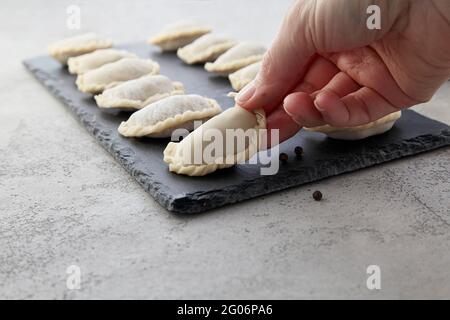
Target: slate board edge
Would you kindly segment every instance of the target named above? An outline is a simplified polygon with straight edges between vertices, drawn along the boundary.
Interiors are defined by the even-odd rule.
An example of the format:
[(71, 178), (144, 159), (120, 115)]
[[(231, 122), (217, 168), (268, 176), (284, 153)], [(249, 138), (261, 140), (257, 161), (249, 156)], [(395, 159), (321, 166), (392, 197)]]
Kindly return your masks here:
[(164, 193), (158, 192), (159, 187), (159, 183), (153, 180), (152, 177), (140, 170), (133, 170), (126, 159), (129, 159), (120, 155), (128, 155), (135, 152), (130, 148), (124, 149), (117, 148), (113, 143), (109, 143), (109, 135), (96, 129), (93, 124), (93, 120), (85, 116), (83, 112), (82, 112), (73, 105), (72, 101), (61, 94), (59, 89), (50, 83), (50, 76), (41, 70), (33, 67), (26, 59), (22, 62), (26, 68), (56, 97), (71, 111), (77, 121), (80, 122), (87, 131), (94, 136), (94, 137), (107, 152), (112, 155), (115, 160), (119, 162), (124, 169), (148, 192), (149, 192), (156, 201), (162, 206), (170, 211), (172, 206), (173, 198)]
[[(450, 145), (450, 131), (445, 130), (438, 134), (427, 134), (403, 141), (404, 149), (399, 150), (396, 144), (387, 145), (383, 148), (370, 150), (370, 156), (366, 152), (364, 156), (354, 155), (361, 164), (350, 169), (344, 165), (340, 166), (335, 166), (332, 174), (325, 170), (320, 171), (302, 170), (289, 170), (278, 174), (277, 180), (282, 177), (284, 182), (281, 186), (268, 176), (259, 178), (246, 185), (241, 192), (236, 192), (236, 184), (224, 189), (203, 192), (189, 193), (177, 197), (173, 197), (159, 191), (159, 183), (150, 175), (139, 170), (133, 170), (129, 163), (123, 155), (128, 155), (134, 151), (130, 148), (122, 149), (109, 142), (109, 135), (96, 129), (90, 119), (74, 106), (71, 100), (63, 96), (58, 89), (49, 83), (50, 75), (34, 67), (26, 60), (22, 63), (48, 90), (66, 105), (75, 116), (78, 121), (98, 140), (101, 146), (110, 153), (139, 184), (161, 205), (171, 212), (185, 214), (198, 213), (259, 196), (315, 181), (334, 175), (338, 175), (393, 160)], [(233, 195), (231, 200), (229, 194), (228, 189), (233, 190)], [(368, 162), (363, 160), (369, 157), (375, 160)], [(339, 162), (339, 157), (332, 162)], [(321, 167), (328, 168), (325, 163)], [(254, 186), (258, 186), (253, 190), (249, 190)]]
[[(422, 135), (409, 140), (405, 140), (402, 144), (405, 149), (399, 150), (396, 144), (391, 144), (384, 147), (371, 150), (369, 154), (365, 153), (364, 157), (357, 155), (354, 157), (362, 164), (349, 169), (346, 165), (336, 166), (327, 166), (326, 163), (332, 161), (324, 161), (322, 167), (333, 169), (333, 173), (325, 170), (320, 171), (302, 170), (290, 170), (282, 173), (278, 173), (276, 178), (272, 181), (271, 176), (267, 176), (255, 179), (251, 183), (247, 184), (245, 189), (240, 192), (231, 200), (227, 200), (226, 196), (228, 188), (222, 189), (211, 198), (211, 192), (203, 192), (188, 194), (184, 197), (176, 198), (171, 204), (171, 211), (179, 213), (188, 212), (199, 212), (234, 203), (290, 188), (308, 183), (354, 171), (364, 168), (386, 163), (394, 160), (433, 150), (450, 145), (450, 130), (443, 130), (439, 135), (433, 134)], [(198, 210), (198, 204), (199, 200), (205, 210)], [(278, 181), (280, 177), (284, 180), (284, 184), (280, 185)], [(230, 186), (229, 189), (235, 192), (236, 186)], [(333, 162), (343, 163), (337, 157)], [(258, 187), (250, 191), (250, 187), (258, 185)], [(342, 158), (343, 161), (348, 160), (347, 156)], [(373, 161), (366, 161), (369, 157)], [(260, 188), (262, 183), (265, 188)], [(267, 190), (258, 192), (255, 190)], [(246, 196), (247, 192), (252, 196)], [(390, 149), (395, 152), (390, 152)]]

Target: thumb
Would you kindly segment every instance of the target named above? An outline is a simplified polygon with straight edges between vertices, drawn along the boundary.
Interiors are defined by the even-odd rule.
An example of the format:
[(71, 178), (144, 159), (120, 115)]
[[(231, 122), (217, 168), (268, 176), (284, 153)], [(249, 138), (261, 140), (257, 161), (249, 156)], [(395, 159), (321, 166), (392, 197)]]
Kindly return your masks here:
[(269, 112), (280, 105), (285, 97), (298, 83), (302, 78), (310, 62), (315, 51), (313, 45), (308, 39), (308, 19), (309, 14), (312, 10), (308, 4), (313, 2), (307, 1), (296, 1), (287, 14), (273, 43), (264, 56), (260, 70), (255, 80), (248, 84), (238, 95), (236, 99), (238, 104), (243, 107), (249, 109), (263, 108)]

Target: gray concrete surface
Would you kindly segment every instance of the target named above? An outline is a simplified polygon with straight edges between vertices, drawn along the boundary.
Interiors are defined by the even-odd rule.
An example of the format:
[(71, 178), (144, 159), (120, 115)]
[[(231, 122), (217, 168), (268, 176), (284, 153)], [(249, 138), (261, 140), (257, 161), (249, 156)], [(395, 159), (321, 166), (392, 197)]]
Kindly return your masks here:
[[(241, 38), (270, 42), (289, 1), (177, 1), (42, 1), (38, 2), (3, 0), (0, 5), (1, 72), (0, 89), (0, 298), (48, 298), (52, 299), (113, 298), (355, 298), (450, 298), (450, 148), (443, 149), (338, 177), (191, 217), (174, 216), (163, 209), (120, 167), (48, 92), (21, 67), (22, 58), (44, 53), (48, 43), (71, 34), (65, 27), (65, 9), (70, 3), (82, 6), (82, 30), (93, 30), (112, 37), (118, 42), (143, 40), (165, 22), (191, 15), (210, 23), (218, 29)], [(430, 103), (416, 108), (429, 116), (450, 124), (450, 85), (446, 84)], [(373, 263), (381, 267), (381, 290), (368, 291), (366, 268)], [(73, 263), (81, 267), (81, 290), (68, 290), (66, 268)], [(311, 192), (320, 189), (326, 198), (321, 202), (312, 201)]]

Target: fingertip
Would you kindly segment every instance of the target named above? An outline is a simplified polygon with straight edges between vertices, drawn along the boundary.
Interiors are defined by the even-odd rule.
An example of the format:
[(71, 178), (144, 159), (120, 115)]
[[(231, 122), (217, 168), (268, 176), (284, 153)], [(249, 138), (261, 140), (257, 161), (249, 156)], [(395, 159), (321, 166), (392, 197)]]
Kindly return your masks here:
[(304, 104), (308, 104), (308, 103), (310, 99), (309, 95), (303, 92), (296, 92), (288, 95), (283, 101), (283, 107), (287, 114), (291, 116), (300, 116), (301, 112), (300, 111), (300, 106)]
[(237, 103), (244, 108), (248, 110), (252, 110), (260, 108), (264, 109), (269, 114), (275, 109), (282, 103), (283, 96), (280, 96), (281, 89), (278, 84), (255, 84), (253, 88), (248, 89), (250, 93), (243, 93), (243, 98), (237, 98)]
[(287, 114), (292, 117), (292, 119), (300, 125), (308, 127), (317, 126), (323, 124), (323, 119), (321, 113), (314, 107), (312, 98), (309, 94), (302, 92), (296, 92), (289, 95), (284, 99), (283, 106), (284, 109)]
[(341, 99), (337, 94), (333, 92), (328, 90), (323, 91), (318, 93), (316, 97), (313, 102), (315, 107), (321, 114), (326, 123), (335, 126), (342, 126), (348, 123), (349, 119), (349, 113), (346, 107), (341, 100)]
[(320, 111), (322, 113), (326, 113), (330, 107), (331, 106), (337, 101), (335, 100), (340, 98), (335, 94), (329, 91), (325, 90), (324, 91), (318, 92), (313, 102), (316, 109)]

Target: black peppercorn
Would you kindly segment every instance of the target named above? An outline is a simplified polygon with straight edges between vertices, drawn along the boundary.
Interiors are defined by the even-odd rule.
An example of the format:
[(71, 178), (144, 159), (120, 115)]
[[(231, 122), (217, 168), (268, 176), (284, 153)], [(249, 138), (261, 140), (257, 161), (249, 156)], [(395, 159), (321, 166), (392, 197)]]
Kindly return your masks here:
[(313, 196), (314, 200), (319, 201), (321, 200), (323, 195), (322, 194), (320, 191), (315, 191), (313, 194)]
[(303, 148), (299, 146), (296, 146), (294, 150), (295, 154), (299, 157), (301, 157), (303, 154)]
[(280, 153), (279, 158), (280, 161), (284, 163), (286, 163), (288, 159), (288, 155), (285, 153)]

